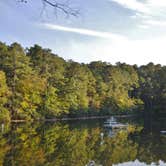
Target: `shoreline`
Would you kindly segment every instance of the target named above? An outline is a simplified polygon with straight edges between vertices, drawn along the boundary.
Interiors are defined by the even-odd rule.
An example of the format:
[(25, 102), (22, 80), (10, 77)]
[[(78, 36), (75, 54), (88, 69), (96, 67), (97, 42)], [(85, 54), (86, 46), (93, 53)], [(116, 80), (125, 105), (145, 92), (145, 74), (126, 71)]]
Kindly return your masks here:
[[(49, 122), (64, 121), (80, 120), (84, 120), (97, 119), (101, 119), (110, 118), (112, 116), (119, 118), (124, 118), (138, 116), (138, 114), (132, 114), (128, 115), (113, 115), (101, 116), (97, 116), (81, 117), (73, 117), (69, 118), (71, 117), (63, 118), (59, 118), (45, 119), (33, 120), (36, 121), (40, 121)], [(10, 121), (13, 123), (20, 123), (27, 122), (27, 120), (22, 120), (14, 119)]]

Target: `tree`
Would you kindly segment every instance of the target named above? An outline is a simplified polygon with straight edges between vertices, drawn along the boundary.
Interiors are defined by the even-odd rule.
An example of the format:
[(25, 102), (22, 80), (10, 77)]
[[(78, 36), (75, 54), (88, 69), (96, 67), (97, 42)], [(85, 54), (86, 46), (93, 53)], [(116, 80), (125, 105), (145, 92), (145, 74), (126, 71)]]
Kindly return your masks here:
[(163, 70), (160, 65), (154, 65), (153, 63), (149, 63), (149, 64), (145, 66), (141, 66), (138, 70), (139, 80), (140, 87), (138, 88), (138, 92), (141, 99), (145, 104), (145, 108), (146, 110), (150, 110), (154, 109), (155, 106), (159, 104), (155, 103), (161, 99), (161, 95), (162, 87), (165, 88), (160, 84), (163, 84), (165, 78), (163, 74)]
[(45, 87), (45, 81), (33, 71), (30, 65), (30, 60), (28, 56), (26, 56), (26, 54), (23, 48), (17, 43), (14, 43), (10, 46), (1, 45), (0, 54), (0, 68), (6, 73), (7, 79), (7, 83), (10, 89), (11, 93), (10, 99), (8, 103), (11, 114), (11, 118), (14, 119), (34, 119), (39, 117), (39, 115), (37, 112), (38, 105), (39, 105), (41, 101), (42, 93), (44, 91)]
[(10, 121), (10, 114), (9, 110), (5, 107), (5, 104), (7, 104), (9, 95), (10, 95), (10, 93), (6, 83), (6, 79), (5, 74), (4, 72), (0, 71), (0, 122)]
[(15, 117), (17, 113), (17, 110), (20, 108), (19, 103), (20, 94), (18, 92), (17, 86), (19, 81), (25, 79), (28, 75), (32, 73), (32, 69), (30, 67), (29, 63), (29, 59), (26, 55), (23, 48), (18, 43), (14, 43), (10, 45), (12, 46), (4, 46), (1, 44), (2, 49), (0, 49), (0, 68), (5, 72), (7, 79), (7, 83), (10, 88), (11, 93), (12, 93), (10, 97), (10, 101), (9, 103), (12, 117)]
[(18, 104), (17, 109), (17, 113), (15, 118), (19, 119), (32, 120), (38, 119), (42, 118), (42, 113), (41, 115), (40, 107), (42, 104), (43, 99), (42, 98), (46, 90), (46, 80), (45, 80), (39, 76), (34, 74), (35, 75), (27, 75), (25, 79), (19, 80), (19, 81), (16, 88), (17, 90), (17, 97), (16, 99)]
[(45, 90), (42, 97), (42, 103), (40, 107), (41, 113), (43, 115), (48, 118), (58, 116), (63, 113), (67, 111), (61, 99), (62, 94), (61, 94), (63, 83), (64, 85), (64, 80), (65, 64), (66, 64), (64, 60), (56, 55), (55, 55), (48, 49), (44, 49), (37, 45), (34, 45), (34, 47), (32, 47), (28, 50), (27, 55), (30, 59), (31, 65), (32, 67), (37, 73), (39, 75), (46, 81), (46, 85)]
[(145, 105), (145, 110), (148, 108), (156, 110), (156, 113), (165, 112), (166, 90), (166, 66), (156, 65), (151, 63), (145, 66), (138, 67), (120, 63), (114, 65), (104, 62), (99, 61), (88, 64), (82, 64), (72, 61), (66, 61), (57, 55), (52, 53), (50, 49), (45, 49), (37, 45), (25, 50), (18, 43), (14, 43), (9, 46), (1, 42), (0, 44), (0, 109), (6, 111), (1, 113), (8, 118), (9, 113), (7, 109), (10, 111), (12, 119), (23, 119), (28, 120), (44, 118), (52, 118), (64, 116), (79, 116), (102, 115), (106, 115), (114, 113), (118, 113), (132, 111), (142, 107), (141, 103)]
[[(72, 7), (71, 6), (69, 3), (69, 1), (67, 2), (63, 2), (60, 0), (50, 1), (52, 0), (41, 0), (41, 1), (43, 4), (43, 9), (42, 13), (46, 8), (47, 7), (52, 7), (55, 11), (56, 15), (58, 13), (56, 12), (61, 12), (67, 16), (67, 17), (72, 16), (77, 17), (79, 14), (79, 10)], [(18, 2), (27, 3), (30, 1), (28, 0), (21, 0)]]
[(61, 104), (62, 104), (58, 98), (57, 91), (57, 89), (51, 86), (48, 86), (45, 92), (44, 93), (44, 94), (41, 106), (41, 114), (44, 115), (45, 118), (49, 118), (56, 117), (60, 116), (64, 111), (61, 106)]
[(88, 77), (86, 71), (83, 66), (82, 66), (78, 63), (71, 61), (69, 62), (68, 63), (68, 67), (66, 68), (65, 79), (66, 77), (66, 82), (64, 88), (64, 97), (69, 106), (69, 109), (73, 111), (76, 110), (85, 109), (85, 111), (88, 107), (87, 87), (88, 85)]

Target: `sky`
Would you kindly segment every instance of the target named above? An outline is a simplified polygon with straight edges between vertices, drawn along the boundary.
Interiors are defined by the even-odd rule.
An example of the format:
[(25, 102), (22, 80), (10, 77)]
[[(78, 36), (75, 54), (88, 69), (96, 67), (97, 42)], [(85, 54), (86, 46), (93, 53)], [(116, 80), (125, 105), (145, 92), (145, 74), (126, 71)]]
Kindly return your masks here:
[(165, 164), (164, 162), (160, 160), (160, 161), (157, 162), (159, 163), (155, 163), (147, 164), (143, 162), (138, 161), (140, 160), (134, 160), (136, 161), (132, 161), (119, 164), (113, 164), (113, 166), (134, 166), (132, 165), (141, 166), (156, 166), (156, 164), (159, 166), (165, 166), (166, 162)]
[[(13, 42), (18, 42), (24, 47), (29, 47), (38, 44), (45, 48), (50, 48), (55, 53), (67, 60), (71, 59), (75, 61), (87, 63), (100, 60), (115, 64), (116, 62), (120, 62), (130, 64), (144, 65), (150, 62), (158, 64), (166, 65), (166, 0), (70, 0), (69, 4), (70, 7), (78, 9), (80, 13), (79, 17), (67, 17), (60, 11), (55, 12), (52, 8), (48, 6), (43, 10), (43, 5), (42, 0), (27, 0), (27, 4), (20, 3), (16, 0), (0, 0), (0, 41), (10, 44)], [(59, 0), (59, 2), (63, 2), (63, 0)]]

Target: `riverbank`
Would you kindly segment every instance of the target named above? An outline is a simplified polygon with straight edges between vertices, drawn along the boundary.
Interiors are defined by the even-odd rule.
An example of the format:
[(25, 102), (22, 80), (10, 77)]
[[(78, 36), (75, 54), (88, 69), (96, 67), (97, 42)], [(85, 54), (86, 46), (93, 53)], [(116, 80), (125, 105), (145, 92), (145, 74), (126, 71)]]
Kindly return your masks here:
[[(101, 116), (96, 116), (82, 117), (72, 117), (68, 118), (70, 117), (63, 118), (59, 118), (45, 119), (40, 119), (36, 121), (39, 121), (51, 122), (62, 121), (67, 121), (80, 120), (84, 120), (97, 119), (101, 119), (110, 118), (112, 116), (119, 118), (123, 118), (132, 117), (138, 116), (138, 114), (132, 114), (128, 115), (115, 115)], [(27, 122), (26, 120), (11, 120), (12, 123), (20, 123)]]

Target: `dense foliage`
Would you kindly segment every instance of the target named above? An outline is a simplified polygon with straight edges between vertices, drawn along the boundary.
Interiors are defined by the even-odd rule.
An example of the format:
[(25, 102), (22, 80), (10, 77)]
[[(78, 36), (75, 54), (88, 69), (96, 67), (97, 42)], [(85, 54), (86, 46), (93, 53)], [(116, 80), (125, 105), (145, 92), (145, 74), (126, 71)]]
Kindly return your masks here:
[(36, 45), (25, 50), (18, 43), (14, 43), (9, 46), (0, 42), (0, 121), (8, 121), (11, 119), (23, 119), (27, 120), (47, 118), (51, 118), (69, 116), (75, 116), (106, 115), (122, 112), (131, 112), (134, 110), (142, 109), (144, 106), (151, 109), (160, 110), (164, 112), (166, 100), (166, 67), (164, 67), (150, 63), (148, 65), (139, 67), (120, 63), (113, 65), (109, 63), (99, 61), (88, 64), (82, 64), (71, 61), (66, 61), (54, 54), (48, 49), (44, 49), (40, 46)]

